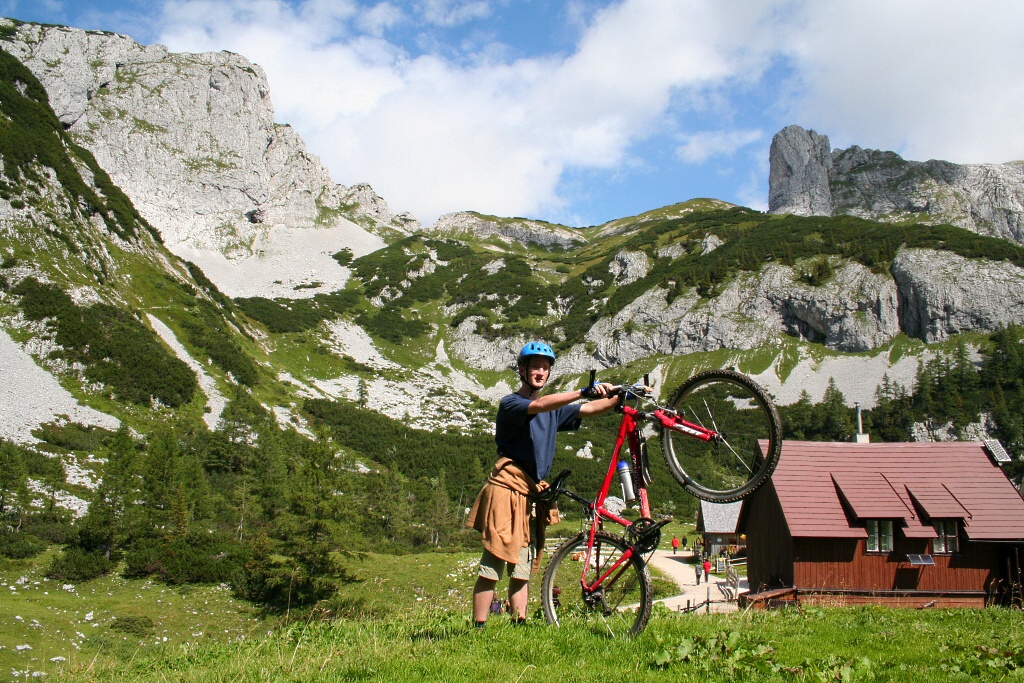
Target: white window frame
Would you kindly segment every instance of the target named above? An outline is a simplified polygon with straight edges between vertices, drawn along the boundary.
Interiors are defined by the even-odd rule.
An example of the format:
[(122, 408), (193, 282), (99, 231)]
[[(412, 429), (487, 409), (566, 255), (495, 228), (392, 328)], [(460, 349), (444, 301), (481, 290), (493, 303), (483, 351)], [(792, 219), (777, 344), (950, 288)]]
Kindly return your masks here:
[(865, 547), (867, 553), (888, 553), (893, 551), (893, 520), (866, 520), (865, 525), (868, 535)]
[(959, 522), (955, 519), (947, 520), (933, 520), (932, 525), (936, 532), (937, 536), (932, 542), (932, 554), (954, 554), (959, 552)]

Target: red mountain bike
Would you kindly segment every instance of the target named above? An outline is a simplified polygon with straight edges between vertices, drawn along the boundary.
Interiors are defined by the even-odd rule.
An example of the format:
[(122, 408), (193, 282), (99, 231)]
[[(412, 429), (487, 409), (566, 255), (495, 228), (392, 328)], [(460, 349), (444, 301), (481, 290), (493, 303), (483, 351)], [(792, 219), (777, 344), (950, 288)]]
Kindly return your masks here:
[[(695, 375), (680, 386), (664, 406), (652, 399), (646, 376), (643, 384), (613, 388), (619, 399), (616, 410), (622, 414), (617, 438), (606, 475), (595, 500), (591, 501), (564, 487), (569, 470), (559, 473), (543, 496), (550, 500), (565, 496), (583, 505), (589, 528), (559, 546), (549, 562), (542, 581), (542, 601), (547, 622), (559, 625), (571, 623), (588, 624), (614, 636), (641, 633), (650, 618), (653, 596), (647, 561), (660, 541), (661, 529), (671, 519), (653, 520), (646, 490), (651, 481), (646, 441), (642, 425), (649, 423), (659, 429), (663, 454), (674, 479), (692, 495), (715, 503), (740, 500), (764, 483), (777, 465), (781, 449), (781, 424), (776, 408), (765, 391), (749, 377), (729, 370), (711, 370)], [(628, 503), (638, 506), (641, 518), (632, 522), (620, 516)], [(621, 536), (603, 530), (606, 520), (625, 527)], [(616, 477), (622, 486), (623, 499), (608, 496)], [(622, 446), (628, 443), (628, 452), (623, 457)]]

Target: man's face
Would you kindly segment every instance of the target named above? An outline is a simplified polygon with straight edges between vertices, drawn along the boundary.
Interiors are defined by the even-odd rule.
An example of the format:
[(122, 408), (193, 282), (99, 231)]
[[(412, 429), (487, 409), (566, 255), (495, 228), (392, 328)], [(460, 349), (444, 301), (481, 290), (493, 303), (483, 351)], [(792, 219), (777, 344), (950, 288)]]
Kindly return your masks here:
[(535, 357), (530, 359), (524, 369), (527, 383), (532, 389), (541, 389), (546, 383), (550, 374), (551, 362), (549, 359), (541, 357)]

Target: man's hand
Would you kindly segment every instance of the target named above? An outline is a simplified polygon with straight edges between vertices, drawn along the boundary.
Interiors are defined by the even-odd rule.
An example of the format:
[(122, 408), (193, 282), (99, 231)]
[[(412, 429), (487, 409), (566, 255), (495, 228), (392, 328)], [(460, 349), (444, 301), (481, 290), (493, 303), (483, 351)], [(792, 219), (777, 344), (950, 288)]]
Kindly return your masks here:
[(609, 383), (598, 383), (581, 389), (581, 397), (589, 399), (595, 399), (605, 397), (610, 393), (614, 386)]

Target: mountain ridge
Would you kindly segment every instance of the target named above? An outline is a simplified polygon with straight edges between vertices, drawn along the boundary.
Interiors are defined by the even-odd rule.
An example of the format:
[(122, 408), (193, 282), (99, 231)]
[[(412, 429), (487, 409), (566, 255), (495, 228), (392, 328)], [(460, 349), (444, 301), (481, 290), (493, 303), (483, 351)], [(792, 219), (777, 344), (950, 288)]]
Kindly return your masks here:
[(932, 224), (947, 223), (976, 232), (1024, 243), (1024, 162), (1010, 162), (1002, 164), (955, 164), (942, 160), (908, 161), (894, 152), (866, 149), (855, 145), (843, 150), (832, 150), (827, 136), (793, 125), (778, 132), (773, 138), (770, 153), (769, 194), (769, 213), (830, 216), (843, 214), (890, 222), (914, 220)]
[[(1023, 321), (1024, 259), (1016, 246), (945, 227), (891, 226), (850, 218), (820, 219), (766, 215), (713, 199), (695, 199), (582, 229), (470, 212), (451, 213), (427, 228), (393, 213), (368, 185), (332, 189), (337, 200), (268, 228), (274, 211), (260, 216), (258, 201), (231, 209), (240, 231), (208, 231), (195, 247), (179, 232), (169, 231), (182, 263), (160, 253), (156, 258), (178, 283), (201, 295), (204, 307), (196, 308), (184, 297), (170, 302), (162, 295), (141, 303), (138, 320), (154, 314), (198, 365), (208, 371), (222, 397), (238, 389), (242, 373), (262, 378), (261, 398), (285, 423), (304, 428), (300, 405), (305, 396), (348, 400), (426, 428), (487, 429), (486, 407), (464, 408), (507, 391), (514, 352), (529, 336), (544, 335), (560, 349), (555, 383), (572, 383), (593, 368), (653, 374), (668, 385), (705, 363), (742, 364), (787, 402), (799, 398), (786, 384), (796, 356), (821, 369), (819, 347), (842, 361), (844, 353), (867, 353), (882, 359), (908, 335), (930, 344)], [(278, 177), (306, 173), (326, 188), (330, 178), (289, 127), (274, 123), (265, 77), (241, 56), (219, 53), (175, 57), (163, 49), (145, 48), (124, 37), (6, 21), (0, 40), (5, 47), (34, 38), (21, 54), (44, 75), (59, 104), (65, 133), (112, 153), (106, 137), (129, 129), (138, 149), (157, 150), (170, 138), (195, 141), (211, 129), (188, 130), (193, 118), (184, 118), (175, 132), (167, 120), (137, 115), (138, 92), (155, 90), (149, 68), (183, 70), (185, 86), (171, 80), (162, 87), (164, 102), (187, 99), (198, 79), (212, 106), (225, 91), (235, 93), (223, 110), (237, 113), (243, 99), (258, 107), (257, 116), (242, 127), (274, 146), (291, 147), (301, 172), (277, 157)], [(887, 371), (905, 387), (913, 382), (914, 368), (886, 360), (865, 375), (861, 362), (851, 360), (848, 373), (834, 363), (813, 382), (800, 380), (820, 397), (830, 376), (855, 400), (868, 406)], [(231, 277), (254, 280), (243, 264), (259, 269), (299, 259), (306, 270), (267, 289), (234, 287)], [(225, 175), (233, 192), (245, 186), (231, 179), (240, 169), (213, 162), (191, 169), (177, 159), (185, 183)], [(76, 49), (71, 88), (60, 85), (61, 61), (44, 56)], [(11, 283), (60, 271), (48, 267), (9, 270)], [(198, 330), (212, 324), (223, 344), (213, 355)], [(293, 255), (280, 261), (260, 246), (272, 242)], [(343, 225), (347, 238), (316, 227), (318, 221)], [(22, 236), (14, 229), (8, 251), (13, 257)], [(0, 216), (15, 217), (11, 203), (0, 202)], [(17, 298), (7, 294), (8, 314), (17, 315)], [(243, 253), (233, 262), (223, 255), (240, 244)], [(284, 192), (311, 187), (295, 181)], [(357, 233), (375, 241), (354, 245)], [(324, 236), (318, 244), (295, 235)], [(448, 397), (436, 406), (431, 392)], [(184, 157), (196, 160), (196, 145)], [(913, 352), (926, 359), (928, 348)]]

